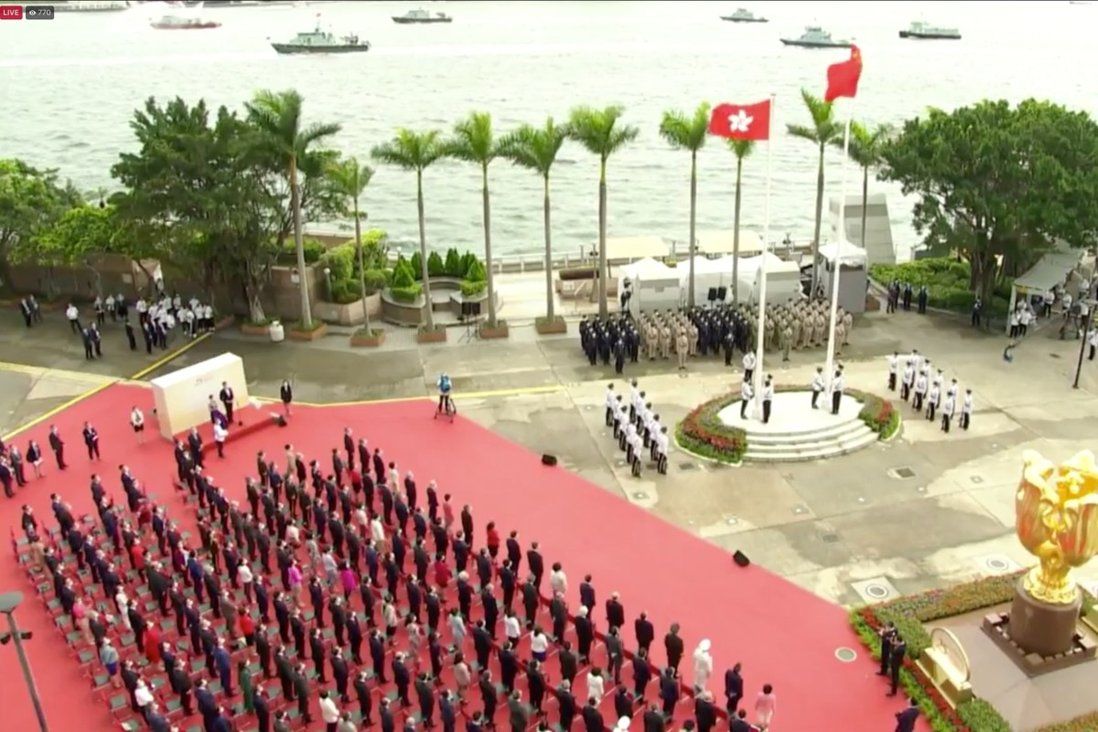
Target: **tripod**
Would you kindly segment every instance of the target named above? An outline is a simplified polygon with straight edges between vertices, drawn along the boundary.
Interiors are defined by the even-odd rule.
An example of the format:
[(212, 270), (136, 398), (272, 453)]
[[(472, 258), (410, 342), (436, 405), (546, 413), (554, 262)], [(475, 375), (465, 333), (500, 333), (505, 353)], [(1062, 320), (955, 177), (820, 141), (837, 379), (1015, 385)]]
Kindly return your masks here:
[(459, 342), (470, 342), (474, 339), (479, 339), (479, 315), (470, 316), (465, 318), (466, 330), (462, 337), (459, 340)]

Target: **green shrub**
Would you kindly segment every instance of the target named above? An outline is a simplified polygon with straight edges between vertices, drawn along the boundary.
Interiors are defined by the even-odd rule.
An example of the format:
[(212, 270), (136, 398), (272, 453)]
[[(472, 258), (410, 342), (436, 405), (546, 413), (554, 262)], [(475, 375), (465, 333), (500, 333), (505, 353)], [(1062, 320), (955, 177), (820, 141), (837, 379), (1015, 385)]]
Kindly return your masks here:
[(727, 394), (703, 404), (693, 410), (676, 428), (676, 437), (679, 443), (684, 449), (709, 458), (729, 463), (740, 463), (747, 448), (747, 438), (744, 430), (729, 426), (720, 420), (718, 413), (727, 406), (739, 400), (739, 394)]
[(319, 263), (322, 268), (329, 268), (332, 283), (350, 281), (355, 273), (355, 267), (356, 253), (354, 244), (343, 244), (328, 250), (321, 258)]
[(436, 252), (432, 251), (428, 257), (428, 274), (432, 277), (443, 276), (445, 273), (445, 267), (442, 257)]
[(335, 303), (342, 304), (348, 304), (356, 302), (361, 299), (361, 290), (360, 283), (355, 280), (347, 280), (339, 282), (333, 282), (332, 291), (332, 299)]
[[(320, 260), (326, 251), (325, 246), (315, 239), (309, 238), (303, 239), (303, 247), (306, 264), (313, 264)], [(296, 247), (292, 239), (289, 243), (289, 248), (296, 257)]]
[(415, 281), (414, 275), (408, 261), (401, 256), (398, 259), (393, 271), (392, 284), (394, 288), (398, 287), (405, 288), (411, 286)]
[(390, 292), (394, 300), (398, 302), (413, 303), (422, 292), (422, 286), (418, 283), (413, 283), (406, 286), (394, 286), (390, 288)]
[(422, 280), (422, 265), (423, 261), (420, 252), (416, 250), (413, 254), (410, 261), (410, 265), (413, 276), (416, 281)]
[(468, 298), (475, 297), (485, 292), (487, 288), (487, 281), (479, 281), (463, 280), (460, 287), (462, 296)]
[(462, 269), (462, 262), (460, 254), (456, 248), (449, 248), (446, 253), (444, 264), (444, 271), (445, 275), (453, 277), (461, 277), (465, 274)]
[(383, 289), (389, 285), (392, 277), (392, 272), (384, 269), (367, 269), (364, 276), (366, 291), (368, 295)]
[[(973, 730), (978, 730), (982, 732), (1011, 732), (1011, 727), (992, 705), (983, 699), (973, 698), (972, 700), (958, 706), (957, 711), (963, 721)], [(1094, 726), (1090, 726), (1086, 729), (1094, 729)]]
[(476, 256), (471, 252), (467, 251), (461, 255), (459, 270), (454, 276), (471, 279), (469, 275), (470, 270), (474, 263), (478, 261)]
[(384, 269), (388, 267), (388, 240), (387, 233), (383, 230), (374, 228), (362, 233), (363, 258), (366, 270), (377, 269)]
[[(894, 280), (911, 283), (916, 292), (923, 286), (928, 287), (928, 303), (930, 307), (965, 313), (970, 311), (975, 298), (970, 286), (970, 263), (949, 257), (936, 257), (920, 259), (896, 265), (878, 264), (870, 266), (870, 276), (884, 286)], [(990, 303), (984, 302), (984, 312), (999, 315), (1005, 314), (1009, 306), (1011, 283), (1009, 279), (996, 284)]]
[(470, 282), (485, 282), (487, 278), (487, 275), (483, 264), (478, 259), (474, 259), (465, 275), (465, 279)]

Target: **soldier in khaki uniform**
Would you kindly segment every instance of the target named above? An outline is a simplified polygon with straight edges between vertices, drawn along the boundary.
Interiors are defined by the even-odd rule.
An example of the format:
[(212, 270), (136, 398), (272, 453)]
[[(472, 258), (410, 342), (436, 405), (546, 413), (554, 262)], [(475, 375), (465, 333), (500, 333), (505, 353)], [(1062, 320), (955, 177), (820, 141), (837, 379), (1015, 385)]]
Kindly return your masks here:
[(667, 359), (670, 357), (671, 343), (671, 330), (668, 325), (664, 324), (660, 331), (659, 340), (661, 359)]
[(779, 337), (779, 342), (783, 357), (783, 361), (789, 361), (789, 354), (792, 343), (793, 333), (792, 327), (789, 323), (785, 323)]
[(842, 315), (842, 323), (844, 327), (845, 339), (842, 343), (849, 344), (849, 338), (853, 328), (853, 318), (852, 314), (848, 312), (844, 312)]
[(676, 348), (678, 360), (678, 367), (681, 371), (686, 369), (686, 362), (690, 347), (688, 341), (688, 337), (685, 330), (680, 330), (676, 344)]
[(687, 345), (687, 352), (689, 356), (697, 356), (697, 344), (699, 332), (697, 327), (693, 323), (688, 321), (688, 325), (686, 331), (686, 335), (688, 340)]

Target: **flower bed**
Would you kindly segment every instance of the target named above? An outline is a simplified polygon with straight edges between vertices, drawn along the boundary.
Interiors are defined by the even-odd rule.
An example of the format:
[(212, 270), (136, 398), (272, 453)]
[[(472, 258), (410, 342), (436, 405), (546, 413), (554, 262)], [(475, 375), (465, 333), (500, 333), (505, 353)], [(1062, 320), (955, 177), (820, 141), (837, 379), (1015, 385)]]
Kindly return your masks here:
[(740, 399), (737, 394), (727, 394), (703, 404), (693, 410), (676, 426), (676, 438), (679, 445), (686, 450), (704, 457), (728, 463), (740, 463), (747, 448), (746, 433), (741, 429), (728, 426), (721, 421), (718, 415), (723, 408)]
[(858, 390), (846, 389), (847, 394), (863, 403), (863, 407), (858, 416), (868, 427), (877, 433), (880, 440), (888, 439), (898, 430), (900, 423), (900, 415), (890, 400), (883, 399), (873, 394)]
[(1009, 732), (1010, 726), (992, 706), (977, 697), (954, 709), (914, 662), (932, 643), (923, 623), (967, 613), (1008, 602), (1013, 598), (1015, 584), (1022, 571), (1005, 575), (985, 578), (953, 587), (902, 597), (884, 604), (856, 609), (850, 612), (851, 625), (873, 657), (879, 659), (879, 640), (877, 634), (882, 625), (891, 620), (907, 643), (908, 651), (901, 674), (901, 682), (905, 692), (915, 699), (935, 732)]

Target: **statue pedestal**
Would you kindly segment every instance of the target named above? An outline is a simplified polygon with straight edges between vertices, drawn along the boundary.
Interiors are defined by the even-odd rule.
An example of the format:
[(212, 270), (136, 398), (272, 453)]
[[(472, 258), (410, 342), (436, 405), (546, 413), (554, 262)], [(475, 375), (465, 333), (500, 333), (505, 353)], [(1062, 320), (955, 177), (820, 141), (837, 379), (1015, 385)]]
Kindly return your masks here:
[(1047, 603), (1032, 597), (1023, 587), (1024, 578), (1018, 578), (1010, 615), (1010, 638), (1027, 654), (1034, 653), (1043, 657), (1050, 657), (1073, 650), (1076, 624), (1078, 620), (1082, 603), (1081, 592), (1073, 602), (1065, 605)]

